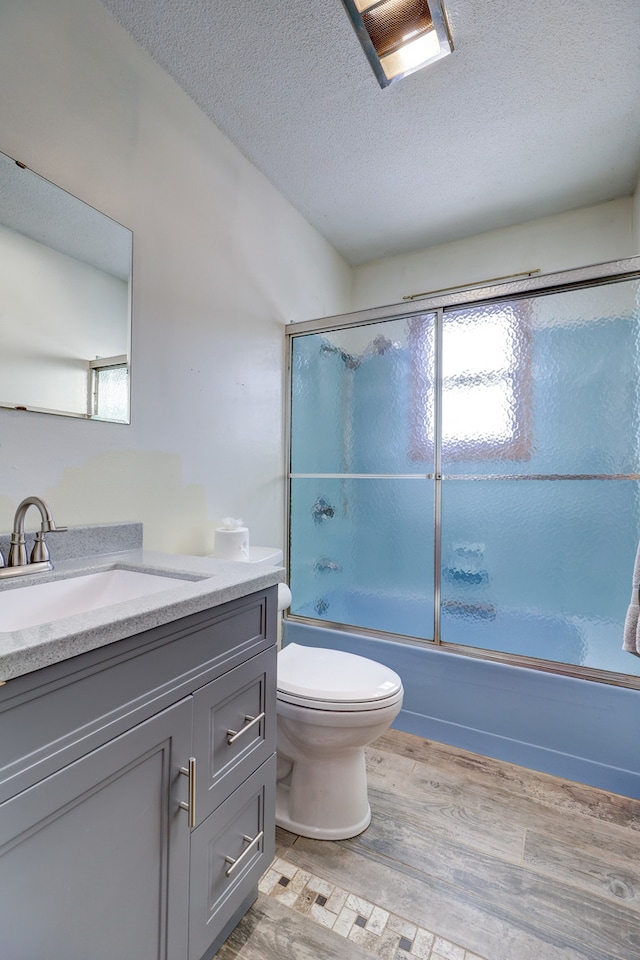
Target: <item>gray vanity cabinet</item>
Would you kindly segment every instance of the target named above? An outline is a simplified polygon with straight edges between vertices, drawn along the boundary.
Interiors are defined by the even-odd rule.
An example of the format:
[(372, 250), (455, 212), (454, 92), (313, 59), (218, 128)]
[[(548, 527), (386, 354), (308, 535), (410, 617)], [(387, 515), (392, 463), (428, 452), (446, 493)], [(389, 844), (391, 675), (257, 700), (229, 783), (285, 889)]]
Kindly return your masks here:
[(257, 882), (274, 856), (276, 612), (276, 588), (264, 591), (84, 654), (8, 682), (0, 691), (0, 904), (0, 955), (3, 960), (114, 960), (208, 960), (257, 895)]
[[(189, 944), (188, 960), (200, 960), (213, 940), (212, 930), (222, 930), (229, 926), (235, 926), (234, 917), (238, 909), (238, 902), (242, 903), (255, 887), (273, 858), (274, 850), (270, 836), (271, 824), (275, 823), (275, 794), (271, 786), (275, 779), (275, 756), (272, 756), (208, 817), (192, 834), (191, 841)], [(265, 848), (270, 852), (265, 856)]]
[(190, 840), (186, 816), (176, 816), (175, 785), (176, 761), (190, 749), (191, 704), (188, 698), (66, 767), (0, 806), (0, 905), (1, 953), (4, 960), (50, 960), (134, 958), (141, 960), (184, 956), (188, 933), (185, 904), (188, 888), (187, 866)]
[(262, 763), (273, 754), (276, 732), (276, 716), (273, 707), (276, 691), (272, 651), (266, 651), (209, 683), (194, 694), (194, 753), (198, 760), (196, 783), (196, 823), (200, 823)]

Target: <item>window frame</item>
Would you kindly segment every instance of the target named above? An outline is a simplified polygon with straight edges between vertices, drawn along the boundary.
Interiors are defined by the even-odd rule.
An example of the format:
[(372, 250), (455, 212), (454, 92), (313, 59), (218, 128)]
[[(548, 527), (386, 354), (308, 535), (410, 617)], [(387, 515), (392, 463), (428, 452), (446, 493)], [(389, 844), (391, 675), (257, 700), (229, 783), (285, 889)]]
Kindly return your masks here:
[[(124, 354), (110, 357), (98, 358), (89, 362), (88, 409), (88, 414), (91, 419), (105, 419), (100, 417), (98, 413), (99, 393), (99, 376), (101, 371), (115, 369), (119, 368), (124, 369), (129, 373), (128, 355)], [(115, 422), (128, 423), (129, 421), (125, 419), (120, 421), (112, 420), (109, 422)], [(127, 392), (130, 390), (127, 382)]]

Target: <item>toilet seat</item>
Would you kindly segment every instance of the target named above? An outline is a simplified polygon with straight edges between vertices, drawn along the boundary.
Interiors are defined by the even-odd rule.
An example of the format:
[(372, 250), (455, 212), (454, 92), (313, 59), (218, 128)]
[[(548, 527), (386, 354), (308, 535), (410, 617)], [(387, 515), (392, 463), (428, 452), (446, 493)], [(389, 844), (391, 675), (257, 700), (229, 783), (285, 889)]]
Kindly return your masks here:
[(385, 709), (401, 701), (403, 696), (401, 677), (384, 665), (357, 655), (329, 649), (303, 646), (292, 642), (278, 654), (277, 697), (279, 701), (317, 710), (330, 711), (368, 711)]

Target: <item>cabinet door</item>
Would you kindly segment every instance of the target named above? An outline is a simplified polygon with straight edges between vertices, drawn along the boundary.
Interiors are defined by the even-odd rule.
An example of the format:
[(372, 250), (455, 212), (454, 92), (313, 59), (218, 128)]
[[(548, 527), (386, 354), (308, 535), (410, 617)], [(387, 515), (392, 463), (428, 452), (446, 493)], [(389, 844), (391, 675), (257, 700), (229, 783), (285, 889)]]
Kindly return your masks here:
[(196, 822), (200, 823), (275, 751), (276, 723), (276, 646), (254, 657), (194, 693), (194, 753), (198, 762), (196, 782)]
[(276, 759), (274, 754), (191, 834), (189, 960), (200, 960), (243, 902), (257, 886), (259, 879), (273, 860), (275, 843), (275, 781)]
[(4, 960), (125, 960), (184, 960), (187, 947), (187, 914), (189, 839), (188, 814), (177, 805), (187, 798), (187, 779), (178, 772), (190, 753), (192, 701), (189, 697), (0, 805), (0, 954)]

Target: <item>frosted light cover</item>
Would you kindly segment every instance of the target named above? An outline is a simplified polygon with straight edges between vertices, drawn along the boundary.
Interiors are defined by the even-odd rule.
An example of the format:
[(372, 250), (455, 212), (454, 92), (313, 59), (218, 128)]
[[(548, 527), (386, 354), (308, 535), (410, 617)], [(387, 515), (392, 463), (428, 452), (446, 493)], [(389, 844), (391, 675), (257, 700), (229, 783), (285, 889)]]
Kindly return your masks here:
[(396, 51), (379, 59), (386, 76), (390, 80), (402, 74), (409, 72), (435, 58), (440, 54), (440, 43), (436, 31), (432, 30)]

